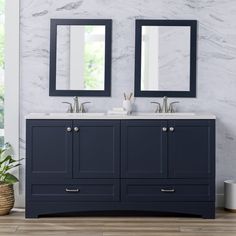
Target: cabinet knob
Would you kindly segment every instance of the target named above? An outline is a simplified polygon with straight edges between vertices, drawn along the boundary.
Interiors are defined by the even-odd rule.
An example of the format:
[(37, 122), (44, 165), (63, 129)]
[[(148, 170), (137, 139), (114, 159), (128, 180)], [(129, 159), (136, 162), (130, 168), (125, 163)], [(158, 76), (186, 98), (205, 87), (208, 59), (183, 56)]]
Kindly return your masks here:
[(67, 132), (71, 132), (72, 130), (72, 128), (71, 127), (67, 127), (67, 130), (66, 128)]
[(174, 127), (170, 127), (169, 129), (172, 133), (174, 131)]
[(74, 131), (77, 132), (79, 131), (79, 128), (78, 127), (74, 127)]
[(163, 132), (167, 132), (167, 128), (165, 127), (163, 127), (162, 130)]

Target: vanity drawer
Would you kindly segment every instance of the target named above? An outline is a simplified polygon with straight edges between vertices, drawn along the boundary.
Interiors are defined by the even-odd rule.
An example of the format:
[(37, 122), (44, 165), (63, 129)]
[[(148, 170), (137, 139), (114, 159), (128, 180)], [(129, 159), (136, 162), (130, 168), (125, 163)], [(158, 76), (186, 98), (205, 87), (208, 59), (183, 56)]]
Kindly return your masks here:
[(159, 180), (149, 179), (128, 179), (122, 180), (121, 185), (121, 195), (122, 201), (214, 201), (214, 194), (211, 185), (207, 181), (200, 183), (194, 182), (196, 183), (187, 183), (183, 184), (176, 181), (173, 182), (169, 181), (162, 181), (165, 183), (161, 183)]
[(92, 180), (82, 179), (76, 182), (71, 180), (71, 183), (56, 184), (50, 183), (37, 183), (31, 184), (31, 188), (29, 196), (29, 200), (38, 201), (36, 200), (43, 201), (82, 201), (86, 202), (93, 201), (119, 201), (120, 197), (119, 184), (120, 186), (119, 179), (111, 180), (107, 180), (109, 179), (104, 180), (100, 179), (101, 180)]

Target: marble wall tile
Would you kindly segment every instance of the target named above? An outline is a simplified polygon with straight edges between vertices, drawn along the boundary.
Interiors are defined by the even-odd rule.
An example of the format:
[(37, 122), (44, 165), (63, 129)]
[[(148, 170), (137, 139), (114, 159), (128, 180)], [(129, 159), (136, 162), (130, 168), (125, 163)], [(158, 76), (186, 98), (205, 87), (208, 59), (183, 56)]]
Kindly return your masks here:
[[(177, 99), (181, 102), (177, 108), (182, 111), (209, 112), (217, 115), (216, 151), (217, 165), (217, 193), (221, 194), (223, 190), (223, 180), (236, 177), (236, 124), (235, 120), (236, 114), (236, 5), (234, 0), (183, 0), (179, 1), (173, 0), (82, 0), (21, 0), (20, 27), (20, 46), (21, 50), (20, 63), (21, 70), (20, 107), (20, 121), (21, 125), (20, 138), (21, 156), (25, 157), (25, 115), (31, 112), (60, 112), (65, 110), (65, 106), (60, 102), (72, 100), (68, 97), (49, 97), (49, 18), (102, 18), (113, 19), (112, 71), (112, 98), (82, 98), (81, 101), (91, 101), (92, 103), (89, 107), (89, 111), (104, 111), (116, 106), (120, 106), (122, 101), (122, 93), (133, 91), (134, 77), (134, 53), (135, 19), (198, 19), (198, 56), (197, 79), (197, 98)], [(135, 102), (137, 111), (145, 111), (154, 109), (149, 101), (160, 100), (155, 98), (137, 98)], [(22, 186), (24, 186), (24, 165), (22, 171)], [(24, 194), (24, 187), (21, 192)]]

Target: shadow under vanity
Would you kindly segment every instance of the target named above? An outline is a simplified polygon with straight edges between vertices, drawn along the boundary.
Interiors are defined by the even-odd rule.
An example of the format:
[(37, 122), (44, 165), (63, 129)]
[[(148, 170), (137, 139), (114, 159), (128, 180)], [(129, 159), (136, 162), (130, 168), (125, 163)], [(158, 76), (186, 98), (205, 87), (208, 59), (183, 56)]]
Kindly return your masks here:
[[(124, 215), (128, 212), (134, 215), (141, 213), (179, 213), (202, 216), (204, 218), (215, 218), (215, 116), (210, 114), (182, 113), (175, 113), (173, 107), (167, 110), (160, 106), (155, 112), (124, 115), (110, 115), (103, 113), (83, 113), (78, 104), (76, 109), (69, 107), (70, 113), (31, 113), (26, 118), (26, 218), (34, 218), (50, 214), (90, 213), (109, 214), (119, 213)], [(135, 96), (148, 97), (196, 97), (196, 21), (148, 20), (136, 20), (135, 86)], [(57, 96), (110, 96), (111, 72), (111, 20), (61, 20), (52, 20), (51, 60), (50, 85), (50, 95)], [(94, 55), (90, 59), (86, 52), (90, 46), (96, 54), (102, 53), (94, 62)], [(169, 70), (169, 82), (167, 77), (163, 78), (165, 70)], [(76, 40), (84, 45), (82, 54), (81, 47), (75, 44)], [(79, 55), (84, 55), (83, 59), (77, 65), (73, 64), (80, 59)], [(99, 79), (94, 78), (94, 71), (99, 74)], [(178, 82), (173, 82), (174, 77), (180, 78)], [(77, 38), (84, 34), (84, 39)], [(93, 71), (89, 69), (94, 65)], [(73, 55), (75, 50), (77, 54)]]

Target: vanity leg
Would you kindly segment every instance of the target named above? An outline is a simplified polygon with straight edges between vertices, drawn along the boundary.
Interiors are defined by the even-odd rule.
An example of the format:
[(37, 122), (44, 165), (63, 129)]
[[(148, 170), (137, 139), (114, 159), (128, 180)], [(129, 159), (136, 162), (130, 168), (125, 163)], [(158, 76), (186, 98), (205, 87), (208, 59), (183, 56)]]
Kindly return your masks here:
[(203, 219), (215, 219), (215, 211), (207, 211), (209, 212), (205, 212), (202, 216)]

